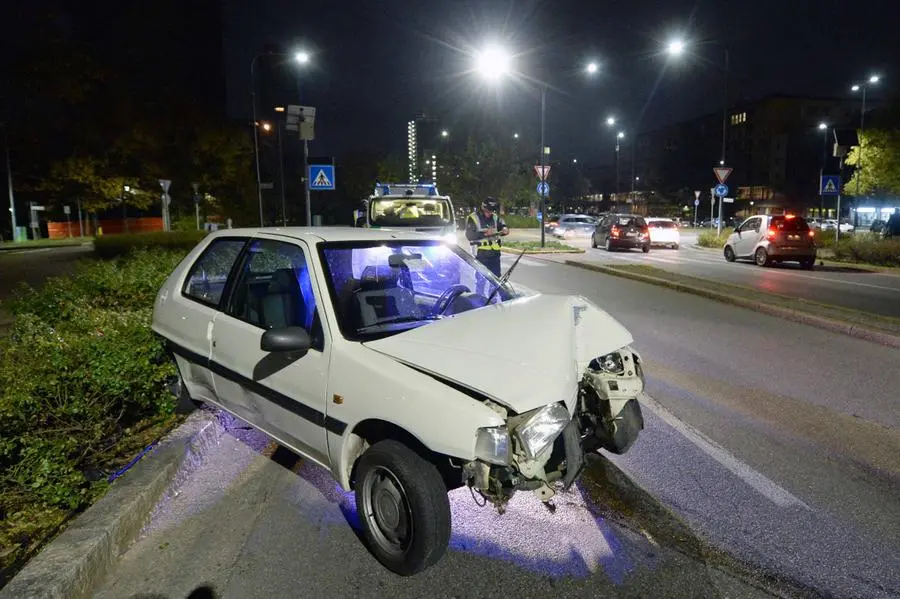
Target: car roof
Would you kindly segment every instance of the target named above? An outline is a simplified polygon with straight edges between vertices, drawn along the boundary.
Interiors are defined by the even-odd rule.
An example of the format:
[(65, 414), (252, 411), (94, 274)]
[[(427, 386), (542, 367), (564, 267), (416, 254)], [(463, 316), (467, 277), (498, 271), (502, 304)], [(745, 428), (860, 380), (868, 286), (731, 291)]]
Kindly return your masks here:
[(216, 237), (239, 236), (253, 236), (261, 234), (266, 234), (304, 240), (311, 243), (317, 243), (321, 241), (373, 241), (397, 239), (402, 240), (412, 240), (441, 239), (440, 235), (416, 232), (402, 229), (345, 227), (255, 227), (218, 230), (210, 235)]

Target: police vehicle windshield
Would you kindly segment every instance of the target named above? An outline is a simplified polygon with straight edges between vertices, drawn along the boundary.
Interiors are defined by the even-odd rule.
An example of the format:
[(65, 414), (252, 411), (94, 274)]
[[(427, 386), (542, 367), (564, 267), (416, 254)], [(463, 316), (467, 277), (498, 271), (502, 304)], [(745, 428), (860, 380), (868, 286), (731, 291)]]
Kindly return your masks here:
[(445, 227), (454, 223), (450, 201), (444, 198), (426, 197), (384, 197), (371, 200), (369, 221), (372, 226), (381, 227), (407, 227), (411, 226), (426, 227)]

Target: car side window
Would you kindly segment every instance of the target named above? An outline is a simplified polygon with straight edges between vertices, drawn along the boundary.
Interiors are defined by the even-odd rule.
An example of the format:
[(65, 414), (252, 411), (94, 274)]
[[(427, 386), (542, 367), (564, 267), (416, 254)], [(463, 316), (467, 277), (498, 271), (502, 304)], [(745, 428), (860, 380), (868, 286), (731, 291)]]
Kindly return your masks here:
[(754, 232), (759, 233), (760, 231), (762, 218), (754, 218), (752, 223), (752, 227)]
[(251, 242), (245, 257), (240, 266), (228, 310), (229, 315), (264, 329), (281, 328), (291, 326), (301, 326), (309, 332), (312, 339), (312, 348), (320, 350), (325, 346), (321, 321), (313, 290), (310, 270), (303, 249), (291, 243), (265, 239), (258, 239)]
[(182, 290), (183, 295), (217, 308), (222, 298), (228, 277), (242, 249), (246, 243), (246, 239), (224, 238), (212, 242), (204, 251), (190, 269)]

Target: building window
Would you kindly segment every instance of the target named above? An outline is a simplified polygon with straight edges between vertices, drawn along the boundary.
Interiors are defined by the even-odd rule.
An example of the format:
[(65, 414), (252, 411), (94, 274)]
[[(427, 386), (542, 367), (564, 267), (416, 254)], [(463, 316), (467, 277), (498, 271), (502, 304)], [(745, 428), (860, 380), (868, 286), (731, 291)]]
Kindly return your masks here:
[(747, 122), (747, 112), (742, 112), (740, 113), (736, 113), (731, 115), (731, 123), (733, 126), (742, 124)]

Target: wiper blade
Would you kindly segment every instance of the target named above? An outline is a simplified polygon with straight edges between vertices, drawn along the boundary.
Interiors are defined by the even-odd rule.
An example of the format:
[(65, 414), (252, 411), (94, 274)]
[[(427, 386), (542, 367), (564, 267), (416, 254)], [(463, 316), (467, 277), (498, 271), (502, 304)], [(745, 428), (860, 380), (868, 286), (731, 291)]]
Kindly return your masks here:
[(485, 303), (485, 305), (489, 305), (491, 301), (499, 291), (503, 287), (507, 284), (512, 273), (527, 250), (523, 249), (509, 269), (499, 278), (499, 283), (492, 292)]
[(383, 320), (377, 323), (358, 328), (357, 331), (358, 333), (367, 331), (379, 327), (392, 324), (403, 323), (438, 320), (444, 317), (443, 316), (437, 315), (426, 315), (421, 317), (411, 316), (401, 316), (389, 319)]

